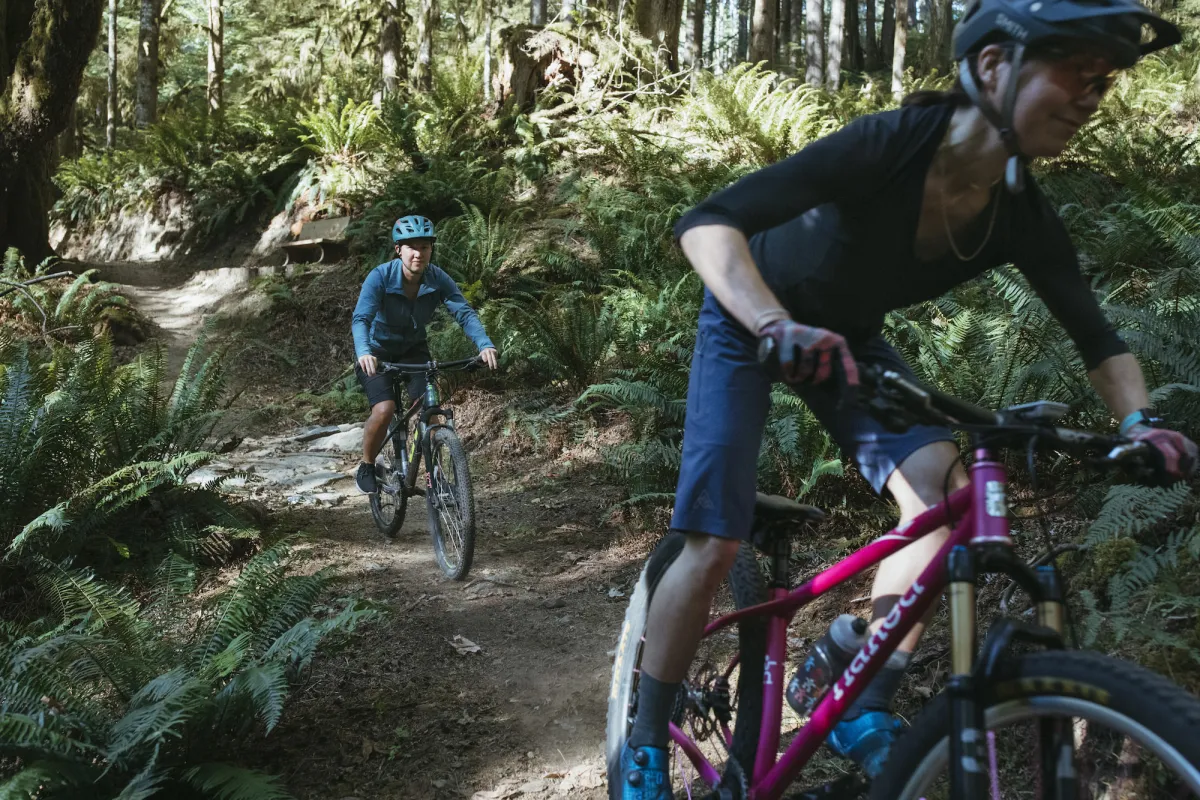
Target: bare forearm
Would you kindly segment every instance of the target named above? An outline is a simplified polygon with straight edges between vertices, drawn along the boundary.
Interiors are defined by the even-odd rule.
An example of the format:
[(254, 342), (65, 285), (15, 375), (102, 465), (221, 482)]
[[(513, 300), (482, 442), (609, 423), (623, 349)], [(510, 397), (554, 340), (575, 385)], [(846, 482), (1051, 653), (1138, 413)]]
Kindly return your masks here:
[(722, 225), (707, 225), (690, 229), (680, 239), (681, 247), (695, 270), (720, 303), (749, 331), (757, 333), (765, 323), (789, 317), (778, 299), (767, 286), (752, 258), (744, 235), (735, 228)]
[(1149, 406), (1149, 398), (1143, 374), (1135, 357), (1128, 352), (1107, 358), (1087, 374), (1093, 387), (1119, 422), (1134, 411)]

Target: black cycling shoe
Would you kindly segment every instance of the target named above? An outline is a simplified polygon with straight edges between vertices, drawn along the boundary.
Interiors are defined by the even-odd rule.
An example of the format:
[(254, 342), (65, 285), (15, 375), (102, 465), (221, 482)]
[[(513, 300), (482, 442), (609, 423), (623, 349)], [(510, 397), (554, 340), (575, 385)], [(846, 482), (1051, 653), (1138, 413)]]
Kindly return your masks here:
[(374, 464), (360, 463), (356, 475), (356, 483), (359, 490), (366, 495), (375, 494), (378, 490), (378, 483), (376, 477), (375, 468)]

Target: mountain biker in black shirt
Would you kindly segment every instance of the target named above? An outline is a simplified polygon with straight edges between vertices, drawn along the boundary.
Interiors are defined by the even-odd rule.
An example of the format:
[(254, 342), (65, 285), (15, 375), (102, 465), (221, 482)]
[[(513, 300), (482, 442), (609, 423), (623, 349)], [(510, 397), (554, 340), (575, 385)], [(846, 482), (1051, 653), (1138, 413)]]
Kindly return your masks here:
[[(1156, 447), (1168, 472), (1180, 477), (1196, 458), (1196, 445), (1179, 433), (1151, 426), (1148, 393), (1139, 365), (1104, 317), (1082, 274), (1065, 228), (1025, 168), (1032, 158), (1057, 156), (1096, 110), (1117, 69), (1131, 67), (1144, 54), (1179, 42), (1179, 30), (1132, 0), (973, 0), (955, 30), (954, 45), (960, 80), (954, 91), (912, 95), (899, 110), (866, 116), (703, 201), (675, 226), (681, 247), (706, 285), (688, 391), (683, 456), (672, 528), (687, 533), (687, 544), (657, 585), (648, 617), (634, 725), (620, 762), (621, 786), (610, 786), (610, 796), (630, 800), (672, 798), (667, 766), (668, 726), (677, 691), (694, 655), (714, 593), (733, 563), (740, 541), (748, 538), (754, 505), (756, 464), (773, 377), (790, 383), (878, 492), (887, 489), (899, 505), (904, 524), (944, 496), (967, 482), (950, 430), (920, 425), (900, 435), (889, 432), (862, 411), (838, 407), (837, 368), (856, 385), (856, 359), (912, 373), (880, 333), (885, 312), (931, 298), (993, 267), (1013, 262), (1066, 330), (1083, 357), (1091, 383), (1128, 435)], [(828, 745), (858, 762), (871, 777), (879, 774), (898, 725), (889, 705), (923, 628), (918, 626), (831, 734)], [(872, 590), (874, 628), (946, 540), (944, 530), (911, 545), (880, 564)], [(758, 343), (771, 338), (780, 356), (780, 375), (770, 375), (756, 358)], [(1154, 38), (1142, 44), (1142, 26), (1149, 26)]]

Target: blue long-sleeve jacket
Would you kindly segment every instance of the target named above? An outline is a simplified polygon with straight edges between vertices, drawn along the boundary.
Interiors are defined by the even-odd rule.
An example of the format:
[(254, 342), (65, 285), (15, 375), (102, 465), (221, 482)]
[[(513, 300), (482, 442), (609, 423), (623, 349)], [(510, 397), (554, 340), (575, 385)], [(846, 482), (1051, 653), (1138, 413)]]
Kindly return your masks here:
[(391, 359), (426, 340), (426, 329), (439, 303), (444, 303), (466, 334), (480, 350), (494, 347), (474, 309), (468, 304), (453, 279), (433, 263), (426, 268), (416, 300), (410, 301), (403, 291), (403, 264), (398, 258), (372, 269), (365, 280), (352, 318), (352, 331), (357, 358), (369, 354)]

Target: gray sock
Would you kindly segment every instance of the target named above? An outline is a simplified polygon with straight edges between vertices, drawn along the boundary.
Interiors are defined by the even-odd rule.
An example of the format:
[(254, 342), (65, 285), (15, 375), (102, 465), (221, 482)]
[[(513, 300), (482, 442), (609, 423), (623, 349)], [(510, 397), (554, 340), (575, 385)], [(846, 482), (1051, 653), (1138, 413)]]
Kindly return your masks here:
[(629, 745), (634, 748), (645, 746), (666, 748), (669, 742), (669, 724), (681, 683), (664, 683), (654, 678), (643, 671), (638, 682), (638, 706), (634, 724), (628, 740)]

